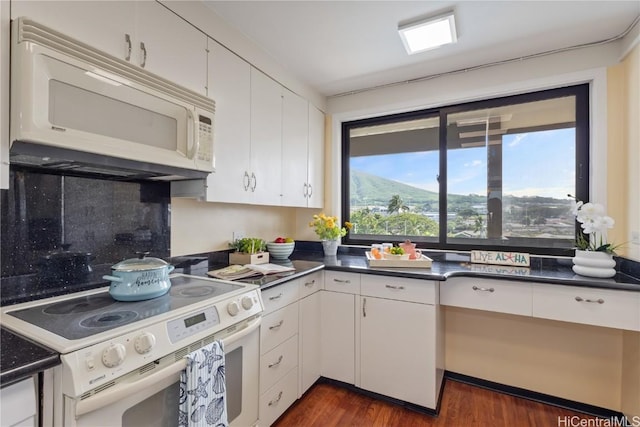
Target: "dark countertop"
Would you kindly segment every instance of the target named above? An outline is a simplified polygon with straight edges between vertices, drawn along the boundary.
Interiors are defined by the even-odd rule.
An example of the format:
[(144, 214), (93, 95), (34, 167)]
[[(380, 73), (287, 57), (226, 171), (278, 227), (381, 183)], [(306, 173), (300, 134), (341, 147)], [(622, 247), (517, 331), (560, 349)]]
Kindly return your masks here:
[[(631, 268), (623, 262), (618, 274), (614, 278), (608, 279), (589, 278), (577, 275), (571, 269), (572, 263), (570, 259), (532, 257), (531, 268), (477, 264), (470, 263), (470, 255), (464, 253), (422, 252), (434, 260), (430, 269), (408, 268), (370, 268), (362, 248), (349, 248), (341, 247), (337, 257), (324, 257), (322, 251), (297, 251), (292, 254), (291, 260), (283, 261), (271, 260), (271, 262), (295, 267), (296, 271), (244, 280), (242, 282), (260, 285), (261, 289), (266, 289), (323, 269), (360, 273), (443, 281), (449, 278), (459, 276), (505, 279), (565, 285), (634, 291), (640, 292), (640, 284), (638, 263), (631, 262)], [(3, 386), (15, 381), (61, 363), (56, 353), (2, 329), (1, 341), (0, 382)], [(203, 268), (186, 271), (181, 271), (187, 274), (205, 275), (206, 271), (226, 266), (225, 263), (210, 262), (207, 267), (206, 256), (197, 260), (205, 260)]]
[(34, 343), (1, 327), (0, 329), (1, 333), (0, 338), (1, 342), (0, 365), (0, 386), (4, 387), (24, 378), (28, 377), (39, 372), (60, 364), (60, 355), (52, 350)]
[(433, 260), (432, 268), (391, 268), (369, 267), (363, 249), (347, 249), (342, 248), (337, 257), (324, 257), (322, 252), (308, 251), (296, 251), (292, 256), (293, 262), (298, 262), (302, 260), (320, 262), (324, 264), (325, 269), (370, 274), (445, 281), (449, 278), (459, 276), (517, 280), (533, 282), (633, 291), (640, 292), (640, 279), (634, 276), (620, 272), (610, 279), (589, 278), (575, 274), (572, 270), (572, 263), (571, 259), (531, 257), (531, 268), (495, 265), (477, 264), (470, 263), (470, 255), (466, 253), (422, 252)]

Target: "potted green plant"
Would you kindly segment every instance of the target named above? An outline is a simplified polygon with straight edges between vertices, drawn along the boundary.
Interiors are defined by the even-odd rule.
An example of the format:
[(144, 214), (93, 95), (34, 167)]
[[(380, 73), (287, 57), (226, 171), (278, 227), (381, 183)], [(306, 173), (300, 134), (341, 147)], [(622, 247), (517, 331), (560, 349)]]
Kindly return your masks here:
[(266, 243), (263, 239), (250, 237), (244, 237), (246, 238), (237, 239), (228, 245), (237, 251), (229, 254), (229, 264), (261, 264), (269, 262), (269, 254), (266, 250)]

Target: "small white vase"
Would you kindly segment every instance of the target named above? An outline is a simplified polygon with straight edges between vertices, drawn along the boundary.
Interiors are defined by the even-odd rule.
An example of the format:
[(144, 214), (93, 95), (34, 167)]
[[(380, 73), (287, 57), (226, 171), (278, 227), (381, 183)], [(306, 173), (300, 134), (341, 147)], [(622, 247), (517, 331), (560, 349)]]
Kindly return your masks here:
[(333, 239), (335, 240), (322, 240), (323, 249), (325, 257), (326, 256), (337, 256), (337, 253), (339, 241), (338, 239)]
[(592, 251), (576, 250), (575, 255), (572, 260), (574, 264), (572, 268), (576, 274), (589, 277), (604, 278), (609, 278), (615, 276), (616, 272), (615, 267), (616, 263), (612, 255), (605, 252), (597, 251)]

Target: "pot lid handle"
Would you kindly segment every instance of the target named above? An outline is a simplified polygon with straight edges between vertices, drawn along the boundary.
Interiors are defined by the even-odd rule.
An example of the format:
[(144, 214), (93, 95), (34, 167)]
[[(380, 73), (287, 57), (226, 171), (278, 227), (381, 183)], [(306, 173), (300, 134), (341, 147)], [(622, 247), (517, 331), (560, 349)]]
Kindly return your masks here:
[(134, 252), (137, 254), (138, 258), (139, 259), (143, 259), (151, 252), (145, 251), (147, 252), (143, 252), (137, 251), (139, 252)]

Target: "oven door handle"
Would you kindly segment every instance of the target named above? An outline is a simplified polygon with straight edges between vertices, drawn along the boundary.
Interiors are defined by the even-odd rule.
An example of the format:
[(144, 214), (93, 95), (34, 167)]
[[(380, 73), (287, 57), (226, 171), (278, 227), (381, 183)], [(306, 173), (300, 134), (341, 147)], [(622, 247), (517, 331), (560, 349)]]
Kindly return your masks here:
[[(184, 358), (158, 371), (132, 383), (120, 384), (112, 389), (106, 390), (89, 398), (82, 400), (76, 402), (76, 417), (86, 414), (111, 404), (122, 399), (122, 396), (128, 396), (133, 395), (155, 384), (180, 372), (186, 368), (187, 359)], [(261, 316), (247, 323), (247, 326), (238, 332), (233, 333), (229, 336), (222, 339), (223, 345), (226, 347), (240, 340), (255, 331), (261, 324)]]

